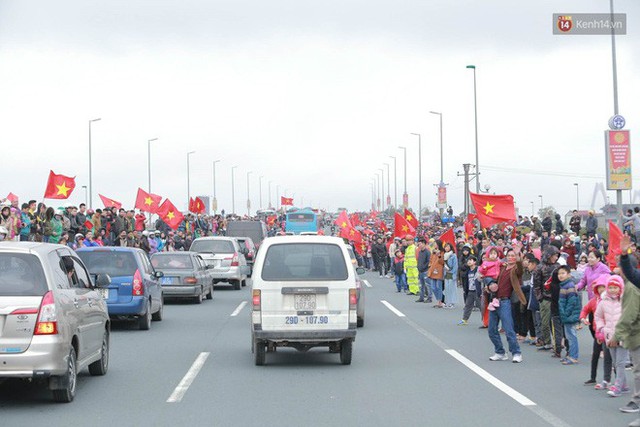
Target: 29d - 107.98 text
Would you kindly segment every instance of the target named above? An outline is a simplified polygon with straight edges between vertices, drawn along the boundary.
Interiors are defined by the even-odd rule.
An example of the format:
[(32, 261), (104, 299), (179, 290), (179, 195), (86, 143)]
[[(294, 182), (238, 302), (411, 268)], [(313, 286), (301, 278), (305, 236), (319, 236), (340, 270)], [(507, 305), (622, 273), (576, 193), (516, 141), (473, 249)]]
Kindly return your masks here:
[(329, 320), (328, 316), (305, 316), (301, 317), (297, 316), (285, 316), (285, 324), (289, 324), (293, 325), (301, 323), (312, 324), (328, 324), (328, 320)]

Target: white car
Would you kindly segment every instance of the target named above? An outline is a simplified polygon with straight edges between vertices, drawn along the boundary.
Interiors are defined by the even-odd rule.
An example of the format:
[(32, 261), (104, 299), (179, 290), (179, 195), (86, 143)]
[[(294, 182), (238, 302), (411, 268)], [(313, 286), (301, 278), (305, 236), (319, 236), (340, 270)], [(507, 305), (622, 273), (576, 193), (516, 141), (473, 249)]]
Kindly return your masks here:
[(351, 364), (353, 342), (356, 336), (357, 320), (357, 304), (356, 271), (352, 266), (347, 247), (340, 238), (325, 236), (279, 236), (265, 240), (254, 265), (251, 331), (255, 365), (264, 365), (267, 351), (275, 351), (277, 347), (291, 347), (304, 352), (313, 347), (326, 346), (332, 352), (339, 352), (342, 364)]

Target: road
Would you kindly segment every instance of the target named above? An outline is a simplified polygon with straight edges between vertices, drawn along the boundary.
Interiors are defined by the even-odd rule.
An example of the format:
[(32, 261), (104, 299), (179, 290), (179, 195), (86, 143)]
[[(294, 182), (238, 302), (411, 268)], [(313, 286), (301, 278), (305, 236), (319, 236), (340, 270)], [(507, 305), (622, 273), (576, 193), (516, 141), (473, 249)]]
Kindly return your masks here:
[(165, 306), (165, 320), (153, 323), (151, 331), (139, 331), (122, 322), (113, 325), (110, 369), (106, 377), (90, 377), (87, 372), (80, 374), (76, 399), (72, 404), (53, 404), (49, 392), (33, 384), (9, 380), (0, 385), (0, 409), (2, 425), (182, 426), (250, 426), (265, 425), (296, 426), (301, 425), (434, 426), (582, 426), (625, 425), (636, 416), (619, 413), (618, 408), (626, 403), (626, 398), (614, 399), (581, 384), (588, 378), (591, 338), (585, 329), (580, 334), (581, 365), (566, 366), (529, 346), (523, 348), (524, 363), (490, 362), (487, 358), (494, 352), (485, 330), (479, 330), (479, 313), (473, 313), (468, 326), (456, 326), (462, 309), (445, 310), (414, 302), (415, 297), (396, 293), (391, 281), (366, 273), (365, 278), (372, 287), (366, 289), (366, 325), (357, 332), (352, 366), (339, 365), (339, 356), (317, 348), (305, 354), (288, 348), (267, 354), (267, 366), (254, 367), (250, 346), (249, 315), (249, 287), (238, 291), (216, 287), (214, 299), (201, 304), (175, 303)]

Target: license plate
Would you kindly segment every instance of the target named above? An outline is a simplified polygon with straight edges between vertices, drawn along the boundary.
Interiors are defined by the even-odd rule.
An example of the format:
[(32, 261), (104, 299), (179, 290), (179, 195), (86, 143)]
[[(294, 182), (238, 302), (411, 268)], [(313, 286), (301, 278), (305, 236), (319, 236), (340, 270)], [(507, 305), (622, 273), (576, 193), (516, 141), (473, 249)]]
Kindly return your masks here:
[(300, 310), (307, 311), (316, 309), (316, 294), (295, 294), (294, 297), (294, 306), (296, 310)]
[(109, 289), (99, 289), (99, 291), (103, 299), (108, 299), (109, 293)]
[(162, 277), (161, 282), (162, 285), (169, 285), (173, 284), (173, 278), (171, 277)]

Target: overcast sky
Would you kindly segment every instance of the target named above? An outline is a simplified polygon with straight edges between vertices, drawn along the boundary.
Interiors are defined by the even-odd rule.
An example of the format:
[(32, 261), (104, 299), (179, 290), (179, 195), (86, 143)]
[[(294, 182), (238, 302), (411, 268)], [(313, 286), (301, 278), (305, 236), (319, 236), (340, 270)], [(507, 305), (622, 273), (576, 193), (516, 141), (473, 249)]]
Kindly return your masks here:
[[(2, 0), (0, 4), (0, 132), (3, 160), (0, 170), (0, 197), (11, 191), (25, 199), (42, 197), (49, 169), (76, 177), (77, 187), (69, 202), (84, 202), (83, 185), (88, 185), (88, 120), (101, 117), (93, 126), (93, 205), (101, 208), (98, 192), (132, 207), (138, 186), (147, 189), (147, 139), (160, 138), (152, 144), (152, 192), (168, 197), (179, 207), (187, 206), (186, 152), (197, 151), (191, 158), (191, 194), (213, 194), (212, 161), (218, 159), (216, 184), (219, 207), (231, 211), (231, 165), (236, 167), (235, 211), (246, 213), (247, 175), (250, 170), (252, 210), (258, 207), (258, 176), (263, 176), (262, 205), (267, 206), (268, 182), (272, 181), (271, 200), (275, 203), (277, 185), (298, 203), (329, 209), (365, 210), (371, 206), (371, 180), (384, 163), (391, 164), (391, 194), (394, 198), (392, 156), (398, 156), (398, 198), (401, 202), (404, 170), (400, 146), (408, 147), (407, 187), (411, 207), (418, 204), (418, 141), (411, 133), (422, 133), (422, 204), (433, 207), (440, 174), (439, 125), (431, 110), (444, 113), (444, 181), (449, 184), (449, 201), (458, 213), (463, 207), (462, 163), (475, 163), (473, 107), (473, 74), (465, 65), (476, 64), (481, 185), (491, 185), (491, 192), (513, 194), (522, 213), (530, 215), (532, 200), (538, 209), (541, 194), (545, 203), (563, 211), (576, 207), (575, 182), (579, 183), (580, 208), (590, 207), (595, 183), (604, 181), (604, 131), (613, 108), (610, 36), (553, 36), (551, 14), (608, 12), (608, 0), (540, 0), (533, 2), (458, 0), (299, 0), (277, 1), (255, 0), (103, 0), (58, 1)], [(617, 37), (620, 111), (631, 130), (633, 170), (639, 172), (635, 132), (640, 112), (640, 5), (637, 0), (616, 0), (616, 12), (627, 13), (628, 35)], [(519, 173), (496, 169), (525, 170)]]

